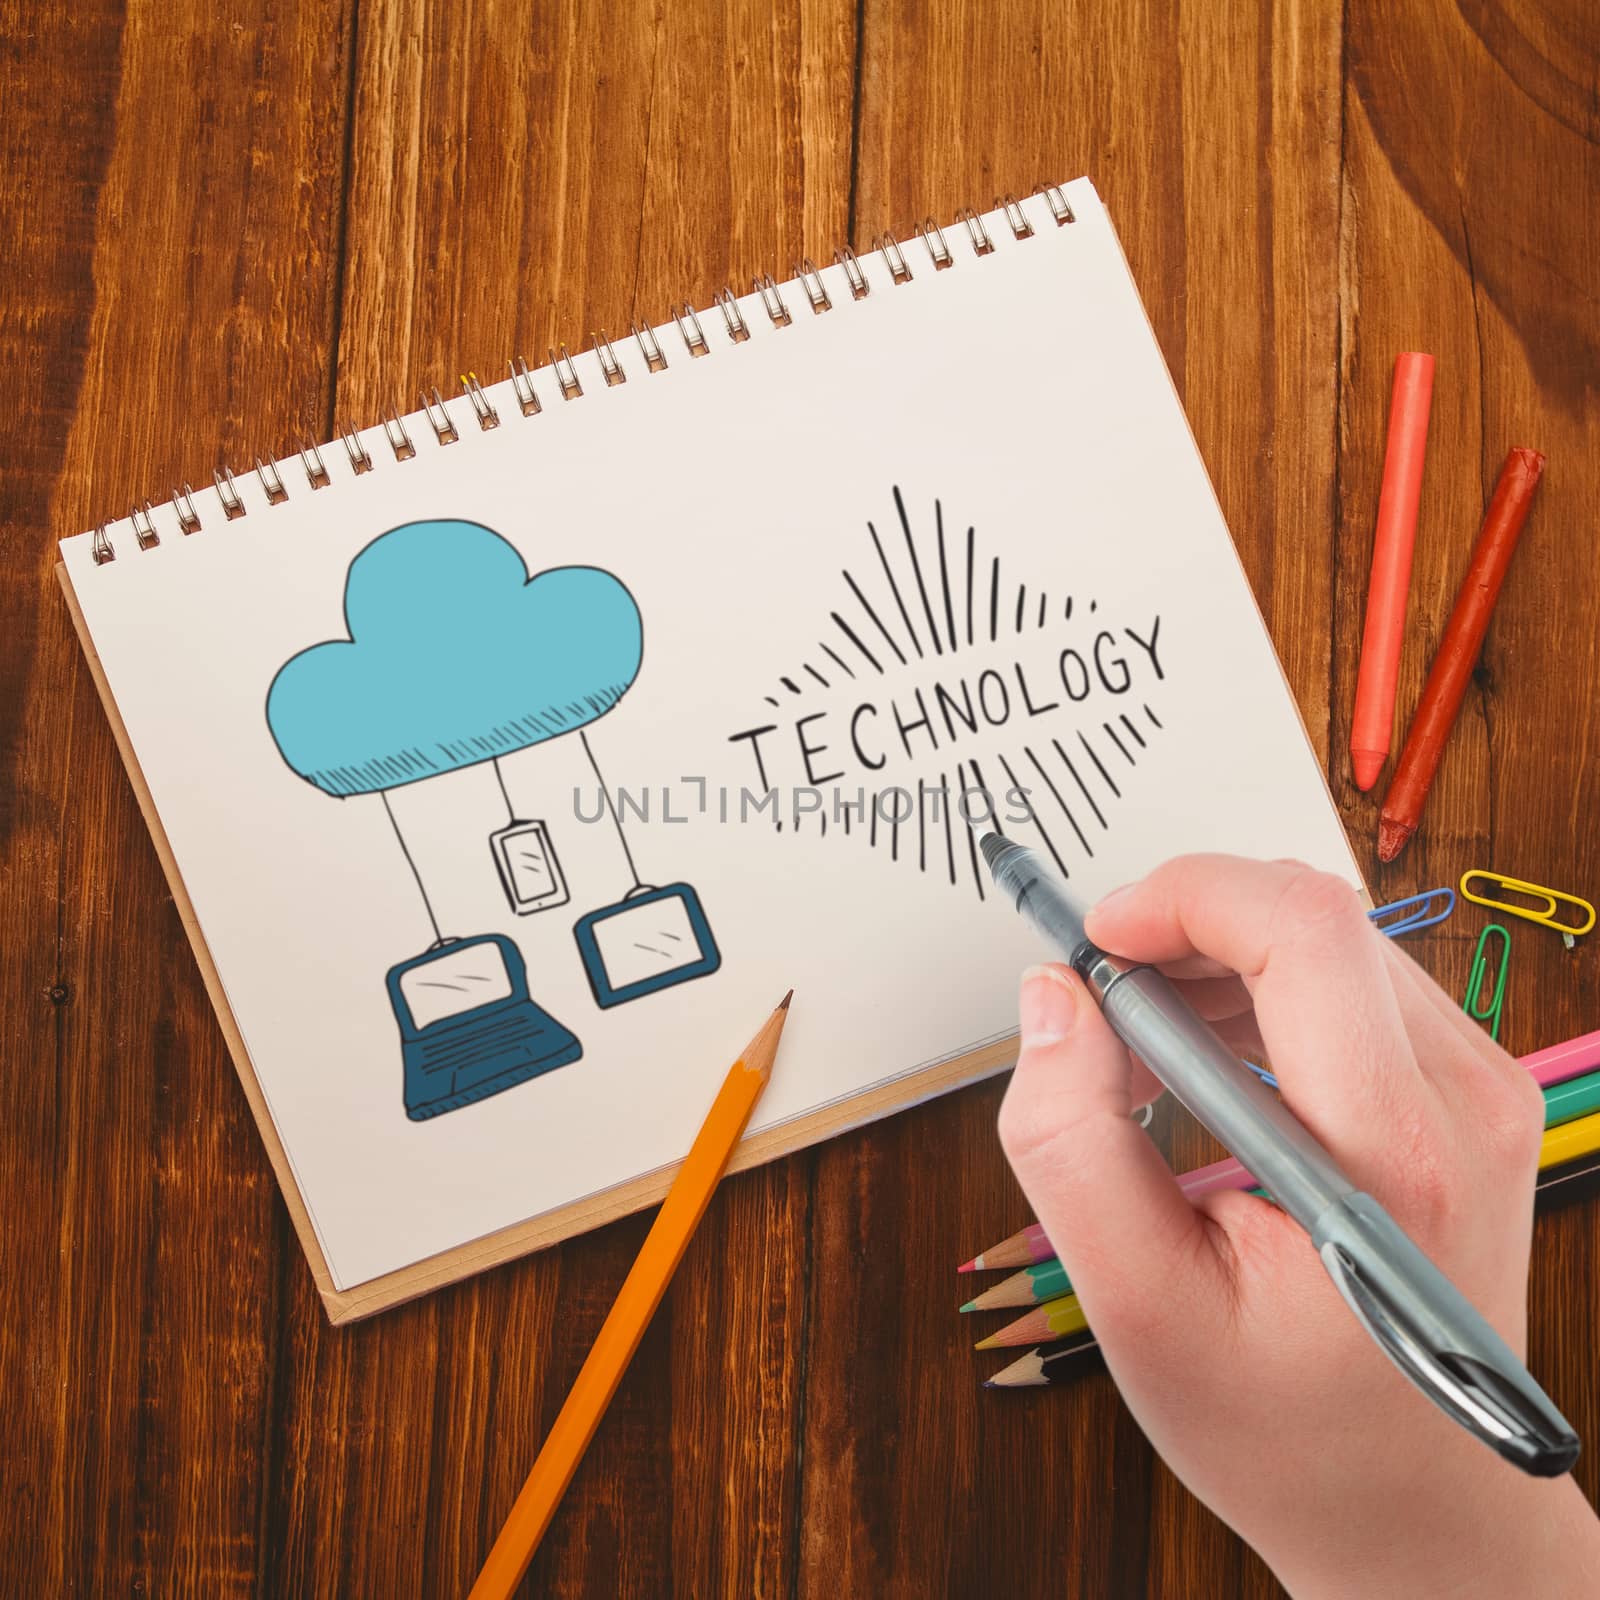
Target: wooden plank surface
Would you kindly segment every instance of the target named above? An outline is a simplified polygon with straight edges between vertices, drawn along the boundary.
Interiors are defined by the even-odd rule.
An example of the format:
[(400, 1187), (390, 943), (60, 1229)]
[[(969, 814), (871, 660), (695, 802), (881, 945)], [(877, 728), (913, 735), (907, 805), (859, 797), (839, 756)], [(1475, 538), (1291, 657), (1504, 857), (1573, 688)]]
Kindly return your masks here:
[(204, 485), (216, 460), (243, 467), (302, 423), (325, 429), (336, 280), (347, 22), (339, 4), (272, 4), (237, 20), (200, 6), (16, 4), (1, 14), (0, 323), (9, 391), (0, 492), (0, 747), (0, 1038), (5, 1041), (0, 1182), (11, 1216), (4, 1277), (5, 1586), (33, 1593), (250, 1593), (256, 1586), (263, 1499), (277, 1472), (262, 1448), (274, 1406), (285, 1285), (304, 1291), (283, 1252), (282, 1210), (162, 876), (74, 640), (53, 572), (52, 540), (189, 477)]
[[(1491, 864), (1557, 885), (1600, 887), (1599, 606), (1600, 374), (1600, 24), (1582, 3), (1348, 5), (911, 0), (663, 0), (652, 7), (468, 4), (49, 5), (0, 0), (0, 349), (12, 388), (0, 485), (0, 1183), (11, 1205), (0, 1348), (6, 1406), (0, 1567), (31, 1593), (452, 1594), (470, 1578), (645, 1229), (639, 1217), (350, 1330), (326, 1327), (50, 576), (55, 538), (262, 452), (503, 365), (772, 269), (1049, 179), (1090, 172), (1106, 195), (1301, 709), (1382, 896)], [(1000, 1086), (990, 1084), (730, 1182), (719, 1197), (528, 1581), (529, 1595), (1274, 1595), (1270, 1574), (1153, 1460), (1102, 1371), (1043, 1397), (984, 1397), (950, 1266), (1026, 1216), (991, 1132)], [(1378, 875), (1370, 844), (1376, 802), (1349, 785), (1345, 754), (1392, 355), (1414, 346), (1440, 359), (1401, 709), (1413, 705), (1499, 460), (1512, 443), (1545, 449), (1552, 464), (1421, 835), (1396, 867)], [(1540, 1219), (1533, 1282), (1533, 1363), (1589, 1440), (1600, 1436), (1594, 1206), (1578, 1202)], [(1505, 1037), (1520, 1050), (1597, 1024), (1595, 952), (1517, 925)], [(1459, 990), (1479, 916), (1420, 947), (1432, 971)], [(1159, 1133), (1184, 1165), (1211, 1152), (1165, 1111)]]

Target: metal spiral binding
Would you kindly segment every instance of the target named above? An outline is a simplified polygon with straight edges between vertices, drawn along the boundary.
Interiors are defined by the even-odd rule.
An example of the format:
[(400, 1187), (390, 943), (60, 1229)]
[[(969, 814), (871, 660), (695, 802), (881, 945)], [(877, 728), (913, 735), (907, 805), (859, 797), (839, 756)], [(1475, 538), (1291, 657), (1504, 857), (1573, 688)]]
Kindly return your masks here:
[[(808, 255), (790, 269), (814, 316), (833, 310), (835, 303), (816, 263)], [(421, 409), (441, 447), (459, 442), (460, 432), (440, 389), (435, 386), (421, 392)], [(710, 354), (711, 346), (695, 308), (685, 301), (668, 308), (691, 360)], [(953, 267), (958, 259), (943, 228), (930, 217), (914, 226), (936, 274)], [(753, 279), (753, 289), (775, 330), (793, 325), (793, 315), (774, 276), (766, 272)], [(482, 432), (500, 428), (501, 417), (475, 372), (461, 375), (461, 390)], [(523, 417), (539, 416), (543, 408), (527, 363), (519, 356), (507, 362), (512, 392)], [(548, 367), (564, 400), (583, 397), (581, 376), (565, 343), (549, 349)], [(753, 335), (732, 288), (724, 286), (712, 297), (732, 345), (748, 341)], [(629, 374), (604, 329), (591, 335), (591, 348), (607, 388), (626, 384)], [(833, 255), (853, 301), (868, 299), (873, 287), (859, 256), (847, 245)], [(224, 520), (233, 521), (249, 514), (231, 469), (224, 465), (213, 471), (213, 482)], [(871, 241), (894, 287), (914, 280), (900, 243), (888, 232)], [(382, 412), (378, 422), (397, 462), (412, 460), (418, 451), (400, 415), (391, 407)], [(634, 319), (628, 324), (648, 375), (667, 370), (669, 363), (653, 328)], [(993, 253), (996, 247), (982, 216), (968, 206), (954, 214), (976, 260)], [(297, 449), (309, 492), (328, 487), (332, 479), (320, 448), (303, 435)], [(185, 482), (171, 490), (170, 501), (180, 534), (190, 536), (203, 528), (191, 486)], [(358, 431), (345, 421), (335, 429), (355, 477), (373, 471), (374, 461)], [(270, 507), (291, 498), (275, 461), (257, 454), (251, 463)], [(1015, 195), (998, 196), (993, 205), (1018, 241), (1034, 237), (1035, 228)], [(148, 499), (134, 506), (128, 516), (139, 550), (158, 547), (161, 540)], [(1068, 226), (1077, 220), (1061, 186), (1041, 183), (1034, 192), (1043, 197), (1055, 226)], [(116, 551), (103, 522), (91, 532), (91, 557), (97, 566), (115, 561)]]
[(160, 543), (159, 535), (154, 526), (151, 515), (151, 504), (148, 499), (130, 509), (130, 519), (138, 545), (141, 550), (152, 548)]
[(181, 486), (172, 488), (170, 501), (178, 518), (181, 533), (186, 536), (199, 530), (201, 525), (200, 519), (193, 502), (190, 484), (186, 481)]
[(597, 334), (591, 334), (594, 350), (600, 365), (604, 381), (607, 387), (613, 387), (626, 382), (626, 375), (605, 331), (601, 329)]
[(775, 327), (785, 327), (791, 325), (792, 317), (772, 276), (769, 272), (753, 279), (754, 291), (758, 294), (769, 317)]
[(1007, 194), (997, 199), (997, 208), (1001, 209), (1009, 226), (1018, 240), (1032, 237), (1034, 229), (1014, 196)]
[(749, 329), (739, 309), (731, 288), (724, 287), (713, 298), (721, 311), (731, 340), (735, 343), (746, 342), (750, 336)]
[(912, 280), (912, 274), (897, 241), (890, 234), (884, 233), (877, 241), (875, 247), (889, 269), (892, 282), (897, 285)]
[(413, 459), (416, 453), (415, 447), (400, 418), (392, 406), (381, 417), (381, 425), (397, 462)]
[(1044, 183), (1036, 191), (1044, 196), (1051, 210), (1054, 221), (1059, 226), (1071, 223), (1076, 220), (1069, 203), (1059, 186)]
[(342, 439), (354, 473), (358, 476), (372, 469), (373, 461), (356, 431), (346, 423), (340, 430)]
[(331, 478), (328, 472), (319, 447), (308, 439), (303, 438), (299, 448), (300, 459), (306, 474), (309, 488), (313, 491), (330, 486)]
[(835, 261), (844, 271), (853, 299), (858, 300), (866, 298), (870, 293), (870, 287), (857, 257), (849, 246), (842, 246), (835, 254)]
[(995, 247), (980, 217), (969, 207), (963, 207), (957, 214), (956, 220), (965, 224), (974, 253), (979, 257), (992, 253)]
[(421, 396), (423, 410), (441, 446), (458, 442), (459, 434), (446, 408), (440, 390), (435, 386), (432, 391), (431, 402), (428, 394), (425, 390)]
[(461, 380), (463, 389), (473, 409), (481, 431), (489, 431), (500, 426), (498, 411), (488, 399), (475, 373), (463, 374)]
[(936, 271), (946, 269), (955, 264), (943, 231), (931, 217), (917, 225), (916, 231), (927, 249)]
[(269, 505), (280, 504), (288, 499), (288, 493), (274, 464), (257, 455), (254, 459), (254, 469), (266, 495)]
[[(692, 307), (685, 302), (681, 307), (673, 309), (672, 315), (691, 357), (700, 357), (709, 353), (709, 347), (697, 315)], [(688, 320), (688, 326), (684, 325), (686, 316)]]
[(647, 373), (653, 373), (667, 369), (667, 362), (653, 331), (648, 325), (641, 325), (637, 320), (630, 322), (630, 330), (639, 346), (645, 361)]
[(801, 284), (806, 294), (813, 313), (819, 314), (832, 308), (832, 303), (820, 274), (810, 257), (806, 257), (793, 268), (793, 275)]
[(216, 489), (226, 520), (232, 521), (246, 514), (246, 508), (239, 494), (231, 469), (224, 466), (214, 470), (213, 476)]
[(533, 387), (530, 374), (525, 361), (520, 356), (508, 362), (514, 392), (518, 400), (519, 406), (524, 416), (537, 415), (541, 410), (541, 406)]
[(564, 343), (559, 346), (559, 356), (554, 348), (550, 349), (550, 365), (556, 376), (563, 399), (569, 401), (582, 396), (583, 392), (579, 378), (568, 351), (567, 347)]

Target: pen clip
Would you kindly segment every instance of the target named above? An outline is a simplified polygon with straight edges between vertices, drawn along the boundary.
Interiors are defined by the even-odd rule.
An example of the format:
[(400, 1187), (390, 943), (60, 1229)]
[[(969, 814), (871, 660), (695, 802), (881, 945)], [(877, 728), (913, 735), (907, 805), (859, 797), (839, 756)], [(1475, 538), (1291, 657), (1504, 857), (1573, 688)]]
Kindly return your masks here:
[[(1535, 1476), (1559, 1476), (1572, 1468), (1581, 1449), (1578, 1438), (1559, 1411), (1478, 1314), (1368, 1196), (1354, 1194), (1334, 1209), (1356, 1227), (1318, 1228), (1318, 1247), (1325, 1267), (1346, 1302), (1385, 1354), (1436, 1406), (1514, 1465)], [(1369, 1263), (1361, 1246), (1374, 1234), (1387, 1235)]]

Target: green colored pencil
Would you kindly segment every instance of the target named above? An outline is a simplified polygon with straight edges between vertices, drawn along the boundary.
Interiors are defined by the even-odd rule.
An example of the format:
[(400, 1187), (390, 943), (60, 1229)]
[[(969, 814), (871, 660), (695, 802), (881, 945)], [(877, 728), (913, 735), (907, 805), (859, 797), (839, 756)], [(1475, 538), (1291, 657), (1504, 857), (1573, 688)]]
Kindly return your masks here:
[(962, 1313), (1036, 1305), (1058, 1298), (1072, 1291), (1066, 1269), (1057, 1257), (1046, 1261), (1026, 1267), (960, 1307)]

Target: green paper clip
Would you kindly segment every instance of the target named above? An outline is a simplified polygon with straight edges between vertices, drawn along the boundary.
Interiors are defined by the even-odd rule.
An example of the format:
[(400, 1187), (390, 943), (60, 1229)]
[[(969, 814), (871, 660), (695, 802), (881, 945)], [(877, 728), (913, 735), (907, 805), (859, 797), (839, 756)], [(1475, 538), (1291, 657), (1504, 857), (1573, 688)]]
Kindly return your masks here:
[[(1505, 926), (1491, 923), (1482, 930), (1472, 959), (1463, 1010), (1472, 1018), (1488, 1025), (1491, 1037), (1498, 1041), (1509, 960), (1510, 936)], [(1492, 995), (1485, 1004), (1483, 990), (1488, 971), (1487, 945), (1491, 934), (1498, 934), (1502, 942), (1497, 972), (1493, 986)]]

